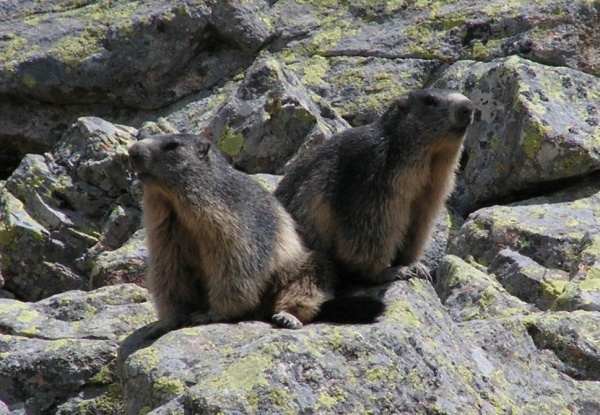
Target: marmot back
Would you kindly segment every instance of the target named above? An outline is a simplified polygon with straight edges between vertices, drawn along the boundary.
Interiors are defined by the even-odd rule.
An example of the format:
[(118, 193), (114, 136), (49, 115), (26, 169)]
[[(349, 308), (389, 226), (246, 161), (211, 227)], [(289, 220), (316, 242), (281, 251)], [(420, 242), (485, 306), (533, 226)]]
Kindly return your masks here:
[[(294, 221), (277, 200), (250, 177), (231, 168), (221, 154), (207, 141), (192, 135), (174, 134), (146, 138), (133, 145), (129, 151), (132, 167), (144, 185), (143, 209), (149, 254), (148, 286), (157, 309), (163, 332), (183, 325), (222, 321), (271, 318), (280, 327), (298, 328), (315, 318), (322, 303), (333, 298), (336, 278), (328, 261), (321, 261), (320, 256), (306, 249), (295, 229)], [(371, 321), (383, 311), (381, 307), (371, 315)]]
[(377, 121), (369, 125), (343, 131), (292, 164), (274, 193), (298, 223), (298, 228), (309, 248), (330, 254), (344, 272), (372, 282), (383, 282), (398, 277), (406, 277), (422, 269), (418, 262), (424, 252), (436, 219), (454, 185), (454, 178), (466, 132), (472, 121), (473, 107), (470, 101), (460, 93), (430, 89), (416, 91), (397, 99)]

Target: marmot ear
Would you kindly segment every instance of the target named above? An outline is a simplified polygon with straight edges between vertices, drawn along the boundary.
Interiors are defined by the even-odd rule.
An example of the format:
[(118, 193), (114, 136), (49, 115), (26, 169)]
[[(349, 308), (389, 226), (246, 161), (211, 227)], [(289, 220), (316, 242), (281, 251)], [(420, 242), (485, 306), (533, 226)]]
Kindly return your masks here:
[(395, 105), (399, 115), (404, 115), (408, 113), (409, 111), (409, 105), (408, 100), (409, 102), (409, 97), (406, 95), (399, 98), (395, 101)]
[(211, 143), (207, 141), (201, 141), (197, 146), (197, 155), (201, 157), (205, 157), (208, 152), (211, 146)]

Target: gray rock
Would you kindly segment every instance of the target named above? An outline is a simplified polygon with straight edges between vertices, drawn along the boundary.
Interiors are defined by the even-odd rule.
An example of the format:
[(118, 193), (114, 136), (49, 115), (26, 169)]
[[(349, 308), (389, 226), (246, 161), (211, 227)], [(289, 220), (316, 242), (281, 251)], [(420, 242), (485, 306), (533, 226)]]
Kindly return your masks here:
[(428, 282), (395, 283), (384, 295), (391, 307), (381, 323), (363, 326), (334, 326), (314, 323), (299, 331), (278, 330), (258, 322), (224, 325), (214, 325), (185, 329), (165, 335), (150, 346), (131, 354), (121, 366), (125, 414), (132, 414), (152, 408), (156, 414), (179, 412), (206, 413), (259, 413), (264, 414), (321, 412), (326, 413), (415, 413), (433, 410), (444, 413), (495, 413), (493, 406), (482, 397), (500, 392), (484, 380), (484, 374), (471, 358), (473, 352), (479, 353), (485, 362), (484, 352), (463, 342), (463, 336), (445, 312)]
[(564, 271), (556, 269), (548, 269), (526, 256), (507, 248), (500, 250), (488, 268), (488, 272), (496, 276), (499, 282), (513, 295), (530, 304), (533, 304), (541, 310), (546, 310), (550, 308), (556, 299), (556, 293), (551, 287), (561, 287), (569, 281), (569, 274)]
[(146, 268), (147, 250), (145, 239), (145, 233), (141, 230), (135, 233), (126, 243), (116, 249), (104, 251), (97, 256), (90, 274), (90, 287), (94, 289), (104, 286), (122, 283), (133, 283), (144, 286), (144, 281)]
[(42, 4), (31, 1), (0, 3), (0, 145), (8, 150), (2, 157), (14, 168), (15, 162), (27, 152), (42, 152), (47, 150), (78, 117), (93, 114), (117, 121), (133, 120), (137, 117), (134, 111), (159, 109), (194, 92), (209, 90), (251, 64), (255, 54), (274, 34), (262, 11), (269, 4), (262, 0), (221, 2), (215, 1), (198, 3), (173, 1), (149, 2), (68, 2), (53, 0)]
[[(471, 258), (478, 263), (490, 267), (490, 271), (497, 272), (499, 280), (516, 295), (543, 308), (599, 310), (597, 266), (600, 255), (596, 234), (600, 233), (597, 207), (600, 202), (600, 190), (597, 185), (580, 185), (546, 196), (504, 206), (495, 206), (477, 211), (470, 216), (450, 244), (449, 252), (466, 259)], [(518, 286), (514, 281), (527, 278), (531, 287)], [(507, 269), (502, 264), (507, 262), (501, 257), (513, 257)], [(507, 255), (507, 249), (513, 252)]]
[[(0, 70), (0, 94), (24, 94), (38, 99), (61, 104), (107, 102), (139, 108), (156, 108), (172, 102), (192, 92), (210, 88), (227, 76), (248, 65), (253, 55), (272, 35), (272, 30), (262, 17), (262, 10), (267, 4), (260, 0), (245, 2), (181, 3), (177, 1), (115, 4), (93, 3), (73, 7), (58, 1), (47, 2), (42, 7), (33, 2), (24, 2), (4, 19), (2, 53), (11, 55), (11, 63)], [(77, 87), (88, 93), (72, 94)]]
[(296, 76), (280, 60), (268, 55), (256, 61), (247, 72), (244, 80), (230, 99), (218, 107), (203, 129), (203, 135), (217, 143), (221, 150), (232, 158), (234, 166), (249, 173), (270, 173), (281, 172), (287, 161), (295, 155), (302, 146), (306, 147), (321, 142), (332, 134), (348, 127), (347, 123), (327, 104), (323, 100), (313, 96), (307, 91)]
[(538, 193), (544, 189), (552, 189), (553, 182), (586, 175), (600, 168), (600, 156), (597, 150), (596, 137), (600, 137), (600, 105), (597, 98), (600, 94), (600, 78), (567, 68), (551, 68), (515, 57), (486, 63), (470, 62), (466, 61), (457, 63), (448, 68), (433, 85), (463, 91), (473, 102), (477, 111), (474, 124), (469, 131), (465, 144), (464, 172), (457, 194), (457, 206), (462, 213), (470, 212), (476, 208), (527, 194)]
[(337, 56), (329, 57), (316, 54), (304, 60), (289, 63), (289, 68), (297, 74), (303, 84), (313, 92), (327, 100), (336, 111), (354, 127), (372, 122), (396, 99), (407, 92), (424, 87), (437, 68), (441, 67), (441, 62), (433, 60), (405, 59), (394, 59), (359, 56)]
[(572, 273), (572, 278), (564, 287), (563, 291), (558, 293), (559, 295), (552, 306), (554, 310), (566, 310), (570, 311), (577, 310), (600, 311), (600, 238), (593, 229), (587, 234), (582, 241), (581, 251), (574, 261), (574, 269)]
[(600, 68), (597, 58), (600, 41), (599, 34), (594, 28), (600, 18), (596, 4), (585, 1), (507, 2), (499, 0), (476, 2), (462, 0), (450, 2), (413, 3), (395, 2), (355, 2), (333, 1), (325, 3), (317, 1), (296, 2), (290, 0), (277, 2), (272, 9), (272, 18), (280, 31), (280, 37), (275, 43), (290, 60), (310, 56), (360, 56), (364, 57), (433, 59), (446, 62), (466, 59), (487, 60), (516, 54), (553, 66), (567, 66), (598, 75)]
[(443, 258), (437, 272), (436, 290), (442, 302), (454, 320), (458, 322), (468, 321), (476, 319), (492, 319), (505, 316), (528, 314), (528, 305), (513, 296), (504, 289), (501, 284), (483, 270), (471, 265), (457, 257), (450, 255)]
[[(554, 414), (569, 408), (576, 412), (587, 413), (597, 413), (600, 407), (599, 383), (595, 380), (574, 375), (577, 369), (581, 370), (592, 362), (598, 351), (598, 342), (591, 339), (598, 334), (597, 315), (586, 315), (568, 316), (562, 313), (539, 313), (528, 316), (519, 316), (488, 320), (474, 320), (464, 323), (461, 327), (465, 336), (473, 342), (474, 347), (484, 349), (487, 361), (483, 361), (488, 374), (487, 381), (504, 393), (485, 398), (500, 408), (508, 402), (513, 413), (532, 414)], [(546, 338), (562, 339), (562, 342), (545, 341)], [(478, 363), (480, 359), (474, 352), (473, 358)], [(584, 337), (576, 339), (576, 333), (580, 333)], [(569, 322), (564, 325), (555, 323), (559, 321)], [(597, 362), (593, 362), (593, 366), (597, 367)]]
[(3, 208), (0, 212), (0, 244), (3, 254), (0, 260), (6, 288), (22, 299), (35, 300), (67, 290), (87, 288), (94, 259), (102, 253), (122, 246), (139, 225), (139, 212), (137, 202), (130, 191), (132, 177), (128, 170), (127, 148), (133, 142), (135, 129), (114, 125), (97, 118), (82, 118), (65, 135), (59, 145), (46, 155), (28, 155), (0, 190), (0, 202)]
[[(54, 413), (58, 404), (73, 400), (89, 400), (101, 394), (114, 393), (115, 380), (110, 364), (115, 358), (119, 341), (127, 334), (155, 318), (148, 302), (147, 291), (134, 285), (119, 285), (112, 287), (107, 287), (88, 293), (73, 291), (51, 297), (36, 303), (25, 303), (14, 300), (0, 299), (0, 356), (0, 398), (15, 414), (22, 408), (26, 414), (45, 414)], [(96, 411), (102, 409), (101, 402), (95, 402)]]

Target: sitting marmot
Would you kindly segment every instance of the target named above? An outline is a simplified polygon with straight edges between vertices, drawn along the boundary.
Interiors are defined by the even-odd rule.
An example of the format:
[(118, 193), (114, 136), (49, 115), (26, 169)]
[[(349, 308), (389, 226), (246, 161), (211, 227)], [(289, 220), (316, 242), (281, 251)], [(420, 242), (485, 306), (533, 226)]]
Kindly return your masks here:
[(416, 274), (429, 275), (418, 262), (424, 251), (436, 219), (452, 189), (465, 135), (473, 119), (473, 106), (470, 100), (457, 92), (429, 89), (415, 91), (396, 100), (380, 119), (369, 125), (343, 131), (292, 164), (277, 188), (275, 194), (294, 218), (308, 247), (334, 257), (340, 272), (371, 282), (379, 283)]

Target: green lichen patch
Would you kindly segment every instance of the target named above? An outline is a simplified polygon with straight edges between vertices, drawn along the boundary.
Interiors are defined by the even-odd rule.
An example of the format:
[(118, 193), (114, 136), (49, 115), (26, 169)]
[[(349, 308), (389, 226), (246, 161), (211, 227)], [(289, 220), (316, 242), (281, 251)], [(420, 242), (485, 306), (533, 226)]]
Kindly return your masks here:
[(206, 380), (206, 385), (214, 389), (225, 389), (240, 390), (248, 392), (255, 387), (263, 387), (268, 386), (268, 381), (264, 374), (275, 365), (275, 360), (270, 356), (259, 355), (255, 356), (245, 356), (234, 362), (230, 366), (226, 368), (220, 374)]
[(244, 137), (242, 133), (236, 132), (229, 126), (227, 124), (223, 129), (222, 135), (218, 140), (218, 144), (220, 149), (226, 154), (233, 157), (239, 154), (243, 147), (244, 143)]
[(177, 396), (181, 395), (185, 390), (185, 384), (179, 380), (166, 377), (160, 377), (162, 378), (155, 379), (153, 385), (153, 389), (155, 396), (165, 396), (163, 395)]
[(600, 266), (595, 266), (588, 270), (584, 280), (580, 282), (579, 287), (584, 291), (600, 291)]

